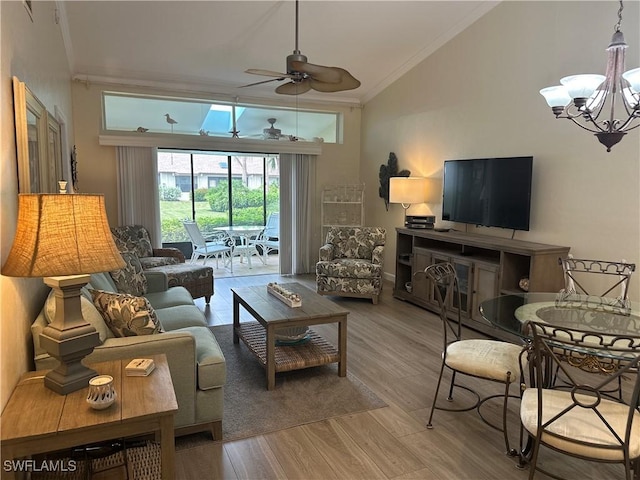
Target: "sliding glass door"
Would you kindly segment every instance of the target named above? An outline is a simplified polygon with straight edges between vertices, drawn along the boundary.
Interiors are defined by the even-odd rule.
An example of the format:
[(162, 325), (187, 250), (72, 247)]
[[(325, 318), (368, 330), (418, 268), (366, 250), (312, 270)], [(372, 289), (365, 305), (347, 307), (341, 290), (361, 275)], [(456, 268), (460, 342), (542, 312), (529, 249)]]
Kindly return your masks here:
[(202, 232), (214, 230), (218, 226), (265, 225), (269, 214), (279, 212), (279, 160), (277, 155), (265, 155), (216, 152), (158, 150), (158, 177), (162, 242), (167, 243), (189, 242), (189, 238), (182, 224), (183, 220), (196, 220)]

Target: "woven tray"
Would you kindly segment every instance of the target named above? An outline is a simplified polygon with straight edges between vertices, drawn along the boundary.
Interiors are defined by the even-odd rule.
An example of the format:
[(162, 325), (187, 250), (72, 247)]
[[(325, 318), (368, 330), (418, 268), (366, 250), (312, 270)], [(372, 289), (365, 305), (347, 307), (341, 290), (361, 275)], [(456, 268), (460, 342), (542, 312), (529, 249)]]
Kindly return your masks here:
[[(311, 329), (308, 332), (309, 341), (298, 345), (275, 345), (275, 371), (280, 372), (300, 369), (332, 363), (337, 363), (340, 359), (338, 350)], [(250, 350), (259, 360), (262, 365), (266, 367), (266, 331), (259, 323), (255, 322), (241, 323), (236, 332)]]
[(294, 301), (286, 297), (272, 287), (267, 284), (267, 292), (282, 302), (290, 307), (295, 308), (302, 306), (302, 300)]

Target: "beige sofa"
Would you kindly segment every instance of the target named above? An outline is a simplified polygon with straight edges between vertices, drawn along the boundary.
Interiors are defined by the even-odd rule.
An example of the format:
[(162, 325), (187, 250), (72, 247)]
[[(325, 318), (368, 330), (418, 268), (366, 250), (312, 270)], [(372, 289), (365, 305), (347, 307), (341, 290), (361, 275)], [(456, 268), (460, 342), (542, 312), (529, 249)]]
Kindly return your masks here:
[[(208, 326), (203, 314), (195, 304), (189, 292), (183, 287), (168, 287), (166, 274), (157, 272), (145, 272), (149, 289), (145, 296), (153, 307), (165, 332), (160, 334), (115, 338), (91, 301), (87, 290), (83, 289), (82, 304), (83, 316), (97, 329), (102, 342), (85, 360), (89, 362), (99, 362), (120, 359), (136, 358), (163, 353), (167, 356), (179, 408), (175, 418), (176, 436), (199, 431), (210, 431), (216, 440), (222, 438), (223, 392), (226, 377), (225, 359), (215, 338)], [(39, 336), (48, 323), (47, 308), (53, 308), (54, 303), (48, 300), (31, 327), (34, 346), (35, 366), (37, 370), (54, 368), (57, 362), (40, 347)], [(92, 274), (88, 288), (113, 292), (118, 292), (114, 283), (108, 273)]]

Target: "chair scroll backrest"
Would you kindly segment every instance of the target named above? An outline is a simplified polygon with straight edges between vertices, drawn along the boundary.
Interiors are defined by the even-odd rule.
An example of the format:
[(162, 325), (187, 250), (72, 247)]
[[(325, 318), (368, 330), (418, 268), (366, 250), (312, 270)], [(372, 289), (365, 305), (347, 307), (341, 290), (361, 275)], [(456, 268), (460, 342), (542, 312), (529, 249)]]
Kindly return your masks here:
[[(556, 367), (563, 371), (566, 384), (555, 388), (572, 393), (566, 397), (564, 407), (554, 414), (542, 410), (550, 405), (542, 401), (543, 388), (538, 389), (538, 418), (540, 434), (561, 438), (576, 445), (584, 445), (607, 450), (628, 448), (634, 417), (639, 400), (640, 382), (640, 333), (615, 336), (574, 329), (570, 329), (542, 322), (530, 321), (525, 326), (525, 331), (532, 339), (532, 361), (535, 366), (535, 385), (545, 385), (545, 372), (555, 371)], [(588, 434), (582, 435), (554, 427), (554, 422), (568, 422), (588, 424), (592, 428), (603, 423), (605, 432), (610, 432), (610, 438), (590, 439)], [(631, 381), (627, 399), (623, 402), (608, 395), (623, 376)], [(623, 416), (611, 419), (603, 399), (628, 405)], [(560, 419), (567, 414), (570, 418), (579, 415), (572, 420)]]
[(605, 297), (616, 296), (615, 289), (620, 289), (618, 299), (622, 305), (628, 303), (628, 297), (629, 285), (632, 273), (635, 271), (635, 264), (623, 261), (619, 262), (614, 262), (598, 260), (582, 259), (576, 259), (570, 255), (566, 258), (558, 260), (563, 269), (565, 280), (565, 287), (562, 293), (571, 294), (575, 294), (592, 295), (585, 286), (585, 282), (587, 277), (591, 278), (592, 275), (601, 275), (611, 280), (607, 284), (607, 289), (598, 296)]
[[(432, 286), (440, 309), (440, 316), (443, 323), (444, 334), (445, 352), (448, 344), (461, 339), (461, 316), (459, 308), (455, 309), (457, 312), (457, 321), (450, 318), (447, 314), (450, 305), (461, 305), (461, 298), (456, 271), (454, 266), (448, 262), (432, 264), (426, 268), (423, 273), (432, 282)], [(451, 334), (454, 338), (450, 339)]]

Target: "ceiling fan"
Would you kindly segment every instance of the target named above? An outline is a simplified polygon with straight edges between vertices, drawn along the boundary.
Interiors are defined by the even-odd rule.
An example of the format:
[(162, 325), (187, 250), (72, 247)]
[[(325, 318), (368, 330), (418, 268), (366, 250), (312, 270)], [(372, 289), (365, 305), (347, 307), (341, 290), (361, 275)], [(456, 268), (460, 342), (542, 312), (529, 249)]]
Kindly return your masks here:
[(274, 124), (278, 120), (275, 118), (268, 118), (267, 120), (271, 127), (263, 129), (263, 136), (265, 140), (278, 140), (282, 137), (281, 129), (275, 128)]
[(271, 79), (244, 85), (240, 88), (289, 79), (290, 81), (277, 87), (274, 91), (279, 94), (296, 95), (305, 93), (312, 89), (321, 92), (336, 92), (354, 89), (359, 87), (361, 83), (346, 70), (338, 67), (330, 67), (312, 64), (307, 62), (307, 57), (301, 53), (298, 47), (298, 22), (299, 17), (298, 0), (295, 1), (295, 48), (292, 54), (287, 56), (286, 63), (287, 67), (285, 73), (259, 69), (248, 69), (245, 73), (272, 77), (276, 77)]
[(269, 122), (269, 127), (262, 130), (262, 133), (249, 135), (247, 137), (263, 139), (264, 140), (288, 140), (293, 141), (297, 140), (297, 137), (287, 134), (283, 134), (281, 129), (274, 126), (278, 119), (272, 117), (267, 119), (268, 124)]

